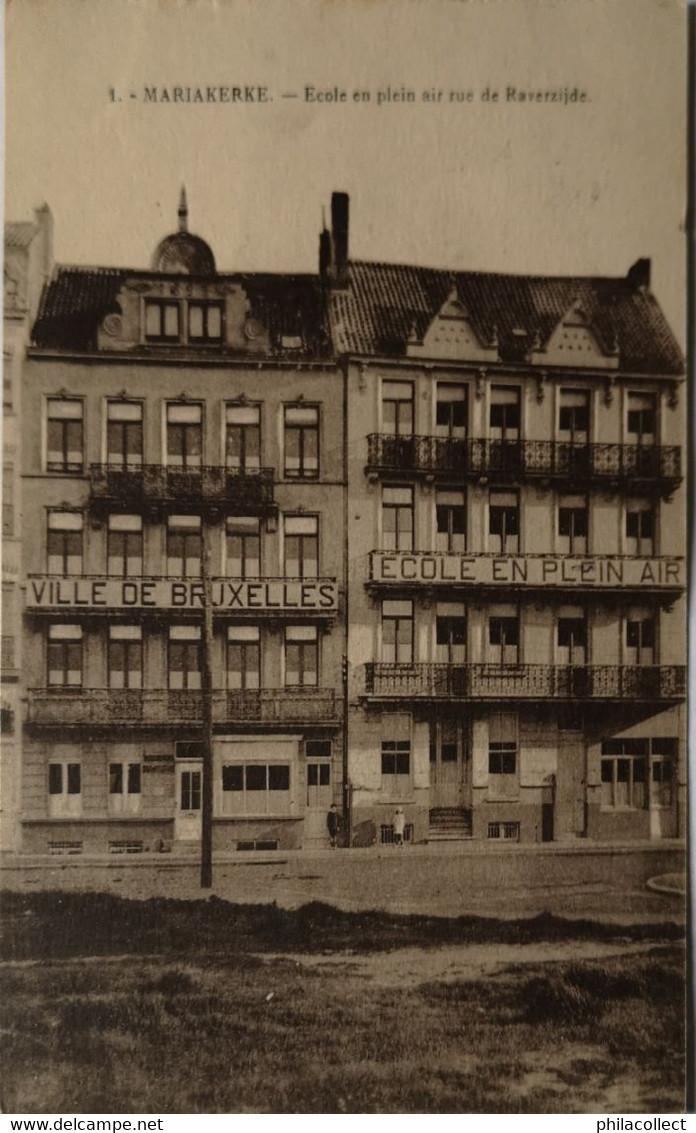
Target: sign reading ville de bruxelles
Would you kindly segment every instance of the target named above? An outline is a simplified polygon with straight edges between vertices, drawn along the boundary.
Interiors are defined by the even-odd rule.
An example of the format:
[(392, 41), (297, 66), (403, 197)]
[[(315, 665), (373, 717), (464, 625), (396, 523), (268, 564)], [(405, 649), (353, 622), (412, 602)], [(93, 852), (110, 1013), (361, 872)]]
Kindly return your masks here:
[(371, 557), (371, 582), (425, 585), (448, 584), (466, 584), (482, 586), (573, 587), (662, 587), (678, 589), (684, 586), (684, 560), (669, 558), (615, 558), (598, 556), (576, 557), (550, 556), (511, 556), (413, 553), (407, 552), (372, 552)]
[[(204, 591), (201, 579), (95, 578), (54, 578), (44, 576), (27, 579), (27, 608), (104, 609), (178, 609), (182, 611), (204, 608)], [(211, 604), (214, 610), (236, 612), (254, 611), (285, 612), (312, 611), (328, 613), (337, 610), (337, 583), (331, 579), (286, 580), (282, 579), (258, 579), (254, 580), (212, 579), (211, 584)]]

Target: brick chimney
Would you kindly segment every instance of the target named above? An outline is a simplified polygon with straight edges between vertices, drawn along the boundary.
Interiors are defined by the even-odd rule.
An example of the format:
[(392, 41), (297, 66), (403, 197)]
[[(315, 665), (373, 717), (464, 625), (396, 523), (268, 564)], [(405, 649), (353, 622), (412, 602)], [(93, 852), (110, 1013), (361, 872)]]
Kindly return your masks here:
[(627, 280), (637, 290), (643, 287), (650, 288), (651, 270), (651, 260), (648, 258), (640, 258), (632, 265), (627, 274)]
[(347, 284), (348, 257), (349, 217), (349, 197), (347, 193), (341, 192), (333, 192), (331, 200), (332, 269), (332, 277), (339, 286)]

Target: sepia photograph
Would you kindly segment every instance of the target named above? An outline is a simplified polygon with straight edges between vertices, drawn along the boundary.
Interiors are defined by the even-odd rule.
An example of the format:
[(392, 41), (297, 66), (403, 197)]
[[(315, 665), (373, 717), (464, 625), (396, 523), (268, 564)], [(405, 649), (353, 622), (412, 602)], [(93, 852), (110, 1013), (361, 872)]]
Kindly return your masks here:
[[(687, 1082), (687, 465), (687, 11), (674, 0), (6, 0), (5, 77), (0, 833), (0, 1112), (54, 1115), (46, 1129), (165, 1130), (172, 1115), (255, 1114), (496, 1114), (604, 1115), (595, 1129), (672, 1130), (691, 1105)], [(648, 1114), (651, 1124), (610, 1124), (620, 1115)], [(111, 1115), (131, 1122), (79, 1122), (75, 1115)]]

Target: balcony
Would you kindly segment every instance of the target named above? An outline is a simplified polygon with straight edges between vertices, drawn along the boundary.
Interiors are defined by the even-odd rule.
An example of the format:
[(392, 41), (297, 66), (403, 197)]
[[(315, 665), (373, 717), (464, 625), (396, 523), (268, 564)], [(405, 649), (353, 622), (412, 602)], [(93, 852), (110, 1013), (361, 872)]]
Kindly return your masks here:
[(496, 481), (525, 478), (558, 482), (572, 482), (575, 486), (597, 484), (631, 487), (654, 486), (668, 494), (681, 483), (681, 449), (677, 446), (643, 446), (607, 443), (581, 444), (552, 441), (512, 441), (426, 436), (402, 436), (371, 434), (368, 438), (367, 473), (397, 476), (424, 475), (447, 481), (495, 477)]
[[(115, 612), (150, 616), (165, 612), (177, 615), (187, 615), (202, 611), (205, 597), (202, 579), (162, 576), (140, 577), (28, 575), (26, 586), (26, 610), (32, 614), (108, 616)], [(330, 618), (336, 615), (338, 608), (338, 584), (335, 578), (311, 578), (269, 577), (242, 579), (215, 577), (210, 582), (211, 604), (214, 616), (255, 617)]]
[(424, 663), (405, 664), (367, 663), (365, 693), (374, 700), (412, 699), (425, 701), (443, 699), (473, 701), (527, 700), (581, 700), (675, 702), (684, 700), (686, 691), (686, 669), (682, 666), (613, 666), (605, 665), (578, 667), (535, 664), (505, 665), (478, 663), (459, 665)]
[(107, 511), (113, 508), (150, 512), (181, 510), (187, 507), (227, 515), (270, 514), (274, 509), (274, 469), (233, 469), (220, 466), (203, 466), (197, 469), (184, 469), (166, 465), (143, 464), (137, 467), (127, 468), (106, 464), (91, 464), (90, 469), (90, 505), (97, 511)]
[[(29, 690), (27, 723), (34, 726), (70, 728), (152, 727), (164, 728), (199, 727), (203, 724), (203, 694), (199, 691), (178, 691), (162, 689), (120, 690), (85, 688), (70, 690), (44, 688)], [(337, 725), (339, 718), (339, 703), (334, 689), (316, 688), (284, 688), (234, 691), (215, 690), (213, 694), (213, 723), (217, 726), (300, 726), (320, 724)]]
[(408, 589), (416, 593), (433, 588), (523, 591), (562, 592), (565, 597), (568, 591), (618, 593), (633, 590), (664, 595), (667, 602), (686, 588), (686, 564), (684, 558), (677, 556), (639, 556), (471, 553), (427, 551), (373, 551), (370, 555), (370, 576), (366, 583), (367, 587)]

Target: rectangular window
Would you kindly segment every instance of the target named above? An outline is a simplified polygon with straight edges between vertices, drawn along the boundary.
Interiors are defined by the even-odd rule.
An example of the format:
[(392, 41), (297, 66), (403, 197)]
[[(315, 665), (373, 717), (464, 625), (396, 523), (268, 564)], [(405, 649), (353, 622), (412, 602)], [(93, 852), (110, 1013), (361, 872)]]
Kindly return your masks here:
[(616, 739), (602, 742), (601, 775), (601, 806), (611, 809), (642, 809), (647, 805), (646, 790), (646, 773), (649, 747), (647, 739)]
[(47, 677), (49, 686), (56, 687), (78, 688), (82, 686), (83, 674), (83, 664), (82, 660), (83, 646), (82, 626), (78, 625), (59, 624), (49, 626), (48, 631), (47, 656)]
[(436, 394), (436, 436), (464, 438), (466, 434), (467, 420), (467, 386), (438, 382)]
[(286, 763), (228, 763), (222, 765), (221, 776), (223, 815), (245, 814), (287, 814), (290, 809), (291, 767)]
[(413, 605), (412, 601), (390, 600), (383, 600), (382, 605), (382, 661), (387, 663), (404, 664), (410, 664), (413, 660)]
[(499, 664), (517, 664), (519, 659), (519, 614), (511, 609), (509, 612), (491, 612), (489, 619), (489, 658), (492, 663)]
[(47, 403), (47, 471), (70, 473), (82, 473), (84, 460), (83, 449), (83, 403), (81, 399), (58, 398), (48, 398)]
[(491, 440), (500, 440), (515, 441), (519, 439), (520, 431), (520, 393), (517, 388), (493, 386), (491, 390), (490, 415), (489, 416)]
[(678, 742), (676, 738), (668, 737), (654, 737), (650, 742), (651, 752), (650, 800), (652, 807), (671, 807), (674, 800), (674, 782), (678, 750)]
[(141, 779), (141, 762), (119, 762), (109, 762), (109, 811), (114, 814), (135, 813), (139, 812), (142, 786)]
[(229, 404), (226, 407), (225, 441), (226, 463), (228, 468), (252, 471), (260, 470), (261, 459), (260, 406)]
[(413, 489), (409, 487), (389, 487), (385, 486), (382, 491), (382, 550), (413, 550), (414, 515), (413, 504)]
[(460, 553), (466, 551), (466, 506), (464, 492), (457, 492), (438, 491), (436, 497), (436, 550), (441, 552)]
[[(381, 742), (381, 770), (383, 781), (386, 777), (391, 780), (410, 776), (410, 758), (411, 746), (409, 740), (390, 740)], [(391, 782), (391, 786), (398, 785)]]
[(626, 663), (633, 665), (653, 665), (655, 661), (656, 632), (654, 615), (648, 610), (633, 609), (628, 611), (625, 621), (625, 631)]
[(188, 338), (191, 343), (218, 343), (222, 341), (222, 305), (218, 303), (188, 301)]
[(81, 512), (48, 511), (47, 547), (47, 569), (49, 573), (63, 575), (80, 575), (83, 571), (83, 516)]
[(519, 550), (519, 501), (516, 493), (504, 492), (491, 490), (489, 500), (489, 544), (492, 551), (498, 554), (516, 554)]
[(169, 576), (185, 578), (199, 577), (201, 573), (201, 554), (202, 544), (201, 521), (200, 516), (176, 515), (168, 517), (167, 526), (167, 572)]
[(82, 800), (81, 765), (77, 762), (49, 762), (48, 767), (48, 791), (49, 817), (68, 817), (80, 814)]
[(319, 474), (319, 411), (316, 406), (285, 406), (285, 425), (284, 429), (285, 451), (285, 476), (289, 478), (316, 479)]
[(14, 469), (12, 465), (4, 465), (2, 477), (2, 535), (10, 537), (14, 535)]
[(258, 689), (261, 683), (260, 652), (260, 631), (258, 626), (239, 625), (228, 627), (227, 662), (227, 686), (229, 690), (244, 689)]
[(12, 379), (4, 376), (3, 381), (3, 413), (8, 414), (13, 412), (13, 386)]
[(147, 300), (145, 304), (145, 338), (149, 341), (178, 342), (180, 338), (180, 304), (175, 301)]
[(170, 690), (201, 690), (200, 628), (198, 626), (180, 625), (169, 627), (168, 652), (168, 686)]
[(589, 441), (590, 418), (590, 391), (560, 389), (559, 418), (559, 440), (574, 444), (585, 444)]
[(261, 531), (260, 520), (256, 517), (240, 517), (228, 518), (226, 526), (226, 569), (228, 577), (244, 579), (261, 577)]
[(558, 550), (562, 553), (573, 555), (587, 554), (588, 511), (587, 498), (583, 496), (573, 496), (569, 495), (559, 497), (557, 518)]
[(285, 632), (285, 687), (309, 687), (318, 685), (318, 638), (316, 626), (287, 626)]
[(108, 519), (107, 542), (107, 568), (109, 576), (126, 577), (137, 577), (142, 575), (143, 561), (143, 538), (142, 517), (138, 515), (111, 514)]
[(655, 513), (652, 505), (647, 501), (640, 501), (636, 500), (627, 504), (626, 517), (626, 553), (636, 555), (644, 555), (648, 556), (654, 554), (655, 542)]
[(143, 461), (143, 408), (141, 402), (127, 401), (108, 401), (107, 406), (107, 464), (125, 468), (139, 468)]
[(488, 770), (490, 795), (496, 797), (511, 797), (518, 794), (518, 754), (517, 717), (511, 713), (493, 713), (489, 721)]
[(450, 664), (463, 664), (466, 660), (467, 628), (466, 610), (463, 603), (452, 603), (438, 602), (436, 609), (436, 662)]
[(203, 432), (202, 425), (202, 405), (194, 403), (173, 403), (166, 406), (166, 439), (167, 463), (171, 467), (194, 471), (200, 468), (202, 463)]
[(283, 547), (285, 576), (293, 578), (314, 578), (318, 576), (318, 520), (317, 516), (293, 515), (285, 515)]
[(110, 689), (141, 689), (143, 685), (142, 628), (138, 625), (110, 625), (109, 630), (108, 653), (108, 681)]
[(654, 444), (656, 439), (656, 399), (654, 394), (634, 393), (628, 393), (627, 400), (627, 443), (645, 446), (650, 446)]
[(385, 434), (401, 436), (409, 436), (413, 435), (414, 416), (413, 382), (402, 382), (382, 381), (382, 430)]
[(557, 660), (559, 665), (585, 666), (587, 658), (587, 626), (585, 612), (581, 610), (564, 616), (559, 616), (557, 620)]

